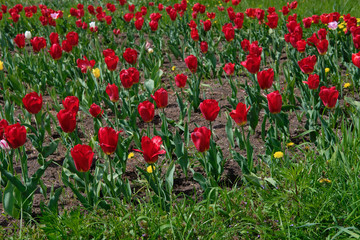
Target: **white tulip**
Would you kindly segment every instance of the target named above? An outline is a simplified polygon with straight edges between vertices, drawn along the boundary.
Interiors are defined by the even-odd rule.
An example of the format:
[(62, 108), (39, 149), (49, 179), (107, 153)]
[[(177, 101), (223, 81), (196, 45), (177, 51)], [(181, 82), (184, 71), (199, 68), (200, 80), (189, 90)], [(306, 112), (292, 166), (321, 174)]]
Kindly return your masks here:
[(95, 22), (90, 22), (89, 26), (91, 27), (89, 28), (95, 28)]
[(25, 38), (27, 39), (31, 39), (32, 35), (30, 31), (26, 31), (25, 34)]

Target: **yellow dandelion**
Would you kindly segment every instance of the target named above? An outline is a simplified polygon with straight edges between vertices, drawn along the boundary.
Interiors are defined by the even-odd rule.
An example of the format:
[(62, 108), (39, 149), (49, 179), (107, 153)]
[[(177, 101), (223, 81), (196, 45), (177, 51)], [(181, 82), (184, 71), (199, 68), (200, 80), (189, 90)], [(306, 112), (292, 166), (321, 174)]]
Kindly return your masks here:
[(276, 152), (275, 152), (273, 156), (278, 159), (283, 157), (284, 155), (284, 153), (280, 151)]
[(172, 69), (172, 71), (175, 71), (176, 67), (177, 66), (173, 66)]
[(329, 179), (325, 178), (323, 178), (319, 179), (319, 182), (322, 183), (329, 183), (333, 182)]
[(310, 149), (309, 146), (305, 146), (305, 150), (309, 150)]
[(287, 142), (287, 147), (291, 147), (295, 145), (293, 142), (289, 142), (288, 144)]
[(130, 159), (134, 157), (134, 153), (132, 152), (131, 151), (128, 155), (128, 159)]
[(325, 73), (328, 73), (330, 70), (330, 68), (325, 68)]
[(343, 87), (346, 88), (350, 87), (352, 85), (349, 83), (345, 83)]
[(146, 170), (148, 173), (152, 173), (153, 171), (154, 169), (155, 171), (155, 166), (151, 165), (149, 166), (148, 166)]
[(3, 63), (0, 59), (0, 71), (4, 70), (3, 69)]
[(99, 78), (100, 76), (100, 69), (98, 68), (96, 68), (92, 70), (92, 74), (93, 74), (95, 78)]

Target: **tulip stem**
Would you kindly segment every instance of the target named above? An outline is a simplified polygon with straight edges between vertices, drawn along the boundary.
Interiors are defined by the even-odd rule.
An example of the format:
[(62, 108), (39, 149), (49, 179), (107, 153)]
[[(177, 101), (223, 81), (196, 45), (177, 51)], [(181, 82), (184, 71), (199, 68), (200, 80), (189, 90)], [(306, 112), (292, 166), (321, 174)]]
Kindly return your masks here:
[(109, 168), (110, 176), (111, 180), (110, 178), (111, 183), (112, 187), (111, 185), (111, 191), (114, 198), (115, 196), (115, 182), (113, 177), (113, 173), (112, 162), (109, 155), (107, 155), (107, 156), (109, 163)]
[(86, 196), (88, 200), (89, 205), (91, 206), (93, 205), (91, 199), (90, 200), (89, 187), (89, 171), (85, 172), (84, 171), (84, 176), (85, 192)]
[(117, 102), (114, 102), (114, 124), (116, 128), (118, 126), (117, 122), (118, 124), (117, 115)]

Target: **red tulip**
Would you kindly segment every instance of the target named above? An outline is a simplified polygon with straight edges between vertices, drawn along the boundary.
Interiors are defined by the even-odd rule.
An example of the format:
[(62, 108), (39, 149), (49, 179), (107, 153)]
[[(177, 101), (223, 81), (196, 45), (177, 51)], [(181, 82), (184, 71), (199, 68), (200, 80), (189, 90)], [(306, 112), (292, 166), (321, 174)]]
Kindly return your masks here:
[(258, 42), (256, 41), (252, 43), (251, 42), (249, 49), (249, 55), (251, 55), (253, 57), (260, 57), (262, 52), (262, 48), (258, 46)]
[(306, 44), (307, 44), (305, 40), (303, 39), (300, 40), (296, 42), (296, 46), (297, 50), (301, 53), (304, 53), (306, 49)]
[(184, 88), (186, 84), (187, 80), (188, 77), (186, 75), (182, 74), (179, 74), (175, 76), (175, 82), (176, 86), (180, 88)]
[(233, 40), (235, 36), (235, 32), (234, 28), (231, 23), (227, 23), (229, 24), (225, 24), (222, 28), (222, 32), (224, 33), (225, 39), (229, 42)]
[(247, 122), (247, 115), (250, 108), (250, 105), (247, 109), (246, 106), (246, 105), (242, 103), (238, 103), (236, 110), (232, 110), (229, 115), (235, 121), (237, 125), (242, 126), (246, 124)]
[(101, 148), (105, 154), (110, 155), (115, 152), (116, 149), (118, 144), (118, 136), (121, 131), (115, 131), (113, 128), (109, 127), (103, 127), (99, 129), (98, 134), (99, 143)]
[(141, 142), (141, 146), (142, 150), (136, 149), (134, 149), (134, 151), (143, 153), (144, 160), (149, 164), (153, 164), (154, 163), (158, 160), (158, 156), (166, 153), (166, 151), (161, 149), (162, 140), (160, 136), (154, 136), (151, 140), (149, 137), (145, 136), (143, 136)]
[(318, 51), (320, 55), (325, 55), (327, 52), (328, 48), (328, 44), (329, 44), (327, 39), (323, 39), (325, 40), (319, 40), (316, 45)]
[(207, 21), (202, 21), (204, 30), (206, 32), (210, 30), (212, 25), (211, 21), (209, 20), (205, 20)]
[(326, 39), (327, 33), (326, 29), (322, 28), (323, 29), (319, 29), (318, 32), (318, 36), (320, 40), (322, 40)]
[(91, 147), (87, 145), (83, 145), (79, 144), (77, 145), (75, 145), (71, 150), (71, 155), (74, 161), (75, 166), (78, 172), (85, 172), (89, 171), (92, 164), (93, 160), (94, 153)]
[(312, 17), (307, 17), (309, 18), (304, 18), (302, 21), (304, 25), (304, 28), (310, 28), (313, 21)]
[(194, 40), (192, 41), (198, 41), (199, 39), (199, 34), (197, 29), (195, 28), (192, 29), (190, 34), (192, 39)]
[(22, 100), (23, 103), (25, 108), (29, 113), (33, 114), (37, 114), (41, 110), (43, 101), (41, 93), (40, 96), (35, 92), (31, 92), (24, 96), (24, 97)]
[(71, 52), (72, 51), (72, 47), (69, 41), (65, 40), (62, 42), (62, 47), (63, 51), (67, 52)]
[(156, 31), (158, 28), (158, 22), (156, 21), (151, 20), (149, 23), (149, 25), (152, 31)]
[(136, 20), (134, 24), (136, 29), (140, 31), (142, 28), (144, 22), (144, 18), (140, 17), (140, 18)]
[(70, 133), (74, 131), (76, 127), (76, 112), (70, 111), (72, 110), (63, 109), (58, 112), (57, 117), (60, 125), (63, 131), (67, 133)]
[(202, 53), (206, 54), (208, 51), (208, 43), (205, 41), (204, 41), (200, 43), (200, 48), (202, 52)]
[(103, 54), (104, 58), (109, 57), (107, 56), (112, 56), (112, 57), (116, 55), (114, 50), (112, 49), (105, 49), (104, 51), (103, 49)]
[(269, 111), (274, 114), (280, 113), (281, 112), (282, 102), (282, 97), (279, 92), (280, 91), (275, 91), (273, 92), (268, 94), (267, 96)]
[(19, 123), (15, 123), (17, 124), (9, 125), (5, 128), (4, 135), (6, 140), (9, 144), (11, 148), (15, 149), (19, 147), (24, 145), (26, 141), (26, 133), (27, 135), (26, 129), (23, 125), (22, 127)]
[(4, 135), (5, 129), (9, 124), (8, 123), (5, 119), (1, 119), (3, 120), (0, 120), (0, 140), (4, 139)]
[(257, 57), (252, 55), (248, 55), (246, 61), (241, 62), (241, 65), (247, 69), (250, 73), (255, 74), (259, 71), (261, 59), (260, 55), (259, 57)]
[(257, 78), (259, 85), (261, 89), (268, 89), (272, 87), (274, 77), (274, 73), (273, 69), (270, 69), (262, 71), (257, 74)]
[(119, 92), (118, 87), (114, 84), (110, 85), (109, 82), (106, 88), (106, 93), (107, 93), (109, 97), (112, 102), (117, 102), (119, 99)]
[(193, 73), (195, 73), (197, 71), (197, 67), (198, 63), (197, 58), (193, 55), (191, 55), (185, 58), (185, 62), (189, 70)]
[(320, 89), (320, 91), (319, 96), (323, 103), (326, 107), (327, 108), (331, 109), (335, 107), (339, 94), (339, 93), (336, 89), (336, 87), (327, 88), (324, 86), (323, 85)]
[(67, 96), (62, 102), (63, 105), (66, 110), (73, 111), (75, 113), (77, 113), (79, 109), (79, 99), (75, 96)]
[(42, 49), (46, 47), (46, 39), (42, 37), (34, 37), (34, 38), (30, 40), (30, 42), (33, 48), (33, 51), (36, 53), (40, 51)]
[(217, 101), (213, 99), (207, 99), (200, 103), (200, 107), (199, 105), (200, 111), (201, 111), (204, 118), (209, 121), (214, 121), (217, 117), (220, 110), (220, 109), (219, 105)]
[(242, 49), (246, 52), (248, 52), (250, 48), (250, 41), (246, 39), (245, 38), (242, 42), (241, 40), (241, 45)]
[(113, 71), (116, 70), (117, 65), (119, 60), (119, 57), (117, 56), (109, 56), (105, 57), (105, 62), (109, 71)]
[(234, 70), (235, 70), (234, 68), (235, 64), (231, 63), (227, 63), (223, 68), (224, 72), (228, 75), (230, 75), (230, 76), (234, 74)]
[(301, 70), (306, 74), (310, 74), (314, 71), (314, 67), (317, 61), (317, 59), (315, 55), (311, 55), (313, 56), (309, 56), (299, 61), (298, 60), (298, 64)]
[(73, 47), (78, 45), (79, 36), (78, 35), (76, 32), (69, 32), (66, 36), (66, 38)]
[(77, 59), (77, 64), (78, 68), (80, 68), (82, 73), (86, 73), (88, 69), (89, 69), (93, 68), (95, 64), (95, 60), (91, 60), (89, 61), (86, 56), (82, 57), (85, 59)]
[(89, 111), (89, 112), (94, 118), (101, 117), (104, 112), (104, 110), (102, 110), (100, 106), (94, 103), (93, 103), (90, 108)]
[(269, 26), (269, 28), (273, 29), (277, 28), (278, 24), (278, 14), (275, 13), (267, 15), (268, 22), (264, 24), (267, 24), (265, 25)]
[(20, 47), (20, 49), (25, 47), (25, 35), (23, 34), (17, 34), (15, 38), (14, 37), (14, 41), (18, 47), (19, 49)]
[(149, 101), (145, 100), (147, 101), (141, 102), (138, 106), (138, 111), (141, 117), (144, 122), (151, 122), (153, 120), (155, 111), (154, 110), (154, 104)]
[(352, 61), (355, 66), (359, 68), (360, 68), (360, 52), (359, 52), (355, 54), (352, 54)]
[(317, 89), (319, 86), (319, 76), (317, 74), (313, 74), (308, 76), (308, 81), (303, 81), (303, 83), (307, 84), (310, 90), (311, 89)]
[(133, 84), (133, 80), (131, 75), (127, 69), (123, 69), (122, 71), (121, 69), (120, 75), (120, 79), (122, 84), (125, 89), (127, 89), (131, 88)]
[(51, 46), (52, 45), (56, 43), (59, 44), (59, 40), (58, 33), (52, 32), (49, 37), (50, 39)]
[(133, 49), (129, 48), (127, 48), (123, 54), (123, 58), (126, 59), (124, 60), (130, 64), (135, 64), (137, 60), (137, 51)]
[(155, 92), (153, 96), (152, 94), (151, 96), (154, 100), (156, 104), (157, 108), (165, 108), (168, 104), (168, 92), (163, 88), (161, 88)]
[(48, 51), (51, 56), (54, 60), (57, 60), (61, 58), (62, 54), (62, 49), (60, 45), (56, 43), (54, 44), (50, 47), (49, 51)]
[(196, 148), (199, 152), (203, 152), (207, 151), (210, 147), (210, 144), (211, 132), (208, 128), (204, 127), (199, 127), (201, 128), (195, 128), (193, 133), (191, 134), (191, 138)]

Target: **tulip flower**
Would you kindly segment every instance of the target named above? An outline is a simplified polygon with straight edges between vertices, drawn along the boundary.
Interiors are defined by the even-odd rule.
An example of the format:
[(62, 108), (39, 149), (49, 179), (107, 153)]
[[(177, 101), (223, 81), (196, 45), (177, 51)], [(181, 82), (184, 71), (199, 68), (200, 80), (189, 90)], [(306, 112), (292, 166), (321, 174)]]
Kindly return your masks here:
[(89, 112), (94, 118), (101, 117), (104, 112), (103, 108), (102, 110), (100, 106), (94, 103), (90, 106)]
[(117, 56), (109, 56), (105, 57), (105, 62), (109, 71), (113, 71), (116, 70), (117, 65), (119, 60), (119, 57)]
[(162, 140), (160, 136), (154, 136), (151, 140), (149, 137), (145, 136), (143, 136), (141, 142), (141, 146), (142, 150), (136, 149), (134, 149), (134, 151), (143, 153), (144, 160), (149, 164), (153, 164), (158, 160), (158, 156), (166, 153), (166, 151), (161, 149)]
[(319, 76), (316, 74), (312, 74), (311, 76), (311, 73), (308, 77), (308, 81), (303, 81), (303, 83), (307, 84), (310, 90), (311, 89), (317, 89), (319, 86)]
[(186, 84), (187, 80), (188, 77), (186, 75), (182, 74), (179, 74), (175, 76), (175, 82), (176, 86), (180, 88), (184, 88)]
[(267, 96), (269, 111), (274, 114), (280, 113), (281, 112), (282, 102), (282, 97), (279, 92), (280, 91), (275, 91), (273, 92), (268, 94)]
[(224, 34), (226, 41), (230, 42), (231, 41), (233, 40), (235, 36), (235, 32), (234, 28), (231, 23), (227, 23), (229, 24), (225, 24), (222, 28), (222, 31)]
[(119, 99), (119, 92), (118, 87), (114, 84), (110, 85), (109, 82), (106, 88), (106, 92), (108, 95), (110, 99), (110, 101), (115, 102), (117, 102)]
[(241, 40), (241, 46), (244, 51), (244, 52), (248, 52), (250, 48), (250, 41), (246, 39), (245, 38), (242, 42)]
[(0, 141), (0, 148), (3, 150), (7, 151), (11, 149), (7, 141), (3, 139), (1, 140)]
[(272, 87), (274, 77), (274, 73), (273, 69), (270, 68), (270, 69), (262, 71), (261, 71), (257, 74), (257, 78), (260, 88), (264, 90), (264, 89), (268, 89)]
[(210, 147), (210, 144), (211, 132), (208, 128), (204, 127), (199, 127), (201, 128), (195, 128), (193, 133), (191, 134), (191, 138), (198, 152), (203, 152), (207, 151)]
[(229, 115), (235, 122), (238, 126), (242, 126), (246, 124), (247, 122), (247, 115), (250, 108), (250, 105), (247, 109), (246, 106), (246, 105), (240, 102), (237, 106), (236, 109), (231, 111)]
[(63, 105), (66, 110), (72, 111), (76, 113), (78, 112), (79, 108), (79, 99), (75, 96), (69, 96), (65, 98), (62, 102)]
[(195, 28), (192, 29), (190, 34), (192, 39), (194, 40), (192, 41), (196, 41), (195, 42), (199, 40), (199, 34), (197, 29)]
[(121, 131), (115, 131), (113, 128), (109, 127), (103, 127), (99, 129), (98, 134), (99, 143), (101, 148), (105, 154), (110, 155), (115, 152), (118, 142), (118, 136)]
[(43, 102), (42, 96), (40, 93), (40, 97), (36, 92), (31, 92), (24, 96), (24, 97), (22, 100), (23, 103), (25, 108), (28, 112), (32, 114), (36, 114), (41, 110)]
[(49, 51), (48, 51), (51, 56), (54, 60), (57, 60), (61, 58), (62, 54), (62, 50), (61, 46), (57, 43), (53, 44), (50, 48)]
[(223, 68), (224, 72), (228, 75), (230, 76), (234, 74), (234, 70), (235, 64), (231, 63), (227, 63)]
[(193, 73), (195, 73), (197, 71), (197, 67), (198, 63), (197, 58), (193, 55), (191, 55), (185, 58), (185, 62), (189, 70)]
[(318, 51), (320, 55), (325, 55), (327, 52), (329, 43), (327, 39), (322, 39), (324, 40), (319, 40), (316, 45)]
[(319, 96), (326, 108), (327, 108), (331, 109), (335, 107), (338, 99), (339, 93), (336, 89), (336, 87), (327, 88), (324, 86), (323, 85), (320, 89), (320, 91)]
[(202, 102), (199, 107), (202, 114), (205, 119), (209, 121), (214, 121), (217, 117), (220, 110), (220, 109), (219, 105), (217, 101), (213, 99), (207, 99)]
[(30, 31), (25, 31), (25, 38), (27, 39), (31, 39), (32, 35)]
[(69, 42), (72, 47), (77, 46), (78, 44), (79, 37), (77, 33), (75, 32), (69, 32), (66, 36), (66, 38)]
[(0, 140), (4, 139), (4, 135), (5, 129), (9, 124), (8, 123), (5, 119), (1, 119), (3, 120), (0, 120)]
[(79, 145), (75, 145), (71, 150), (71, 155), (74, 161), (75, 166), (78, 172), (85, 172), (89, 171), (92, 164), (93, 160), (94, 153), (91, 147), (87, 145), (85, 145), (77, 144)]
[(69, 41), (65, 40), (62, 42), (62, 50), (66, 52), (70, 52), (72, 51), (72, 47)]
[(202, 52), (202, 53), (206, 54), (208, 51), (208, 43), (205, 41), (204, 41), (200, 43), (200, 48)]
[(311, 74), (314, 70), (314, 67), (317, 61), (317, 59), (315, 55), (313, 55), (308, 57), (307, 57), (299, 61), (298, 60), (298, 64), (303, 73), (307, 74)]
[(80, 68), (82, 73), (86, 73), (88, 69), (92, 69), (93, 68), (95, 64), (95, 60), (91, 60), (89, 61), (86, 56), (82, 57), (85, 59), (77, 59), (77, 64), (78, 68)]
[(46, 39), (42, 37), (34, 37), (34, 38), (30, 40), (30, 42), (33, 48), (33, 51), (36, 53), (40, 51), (42, 49), (46, 47)]
[(26, 141), (26, 133), (27, 135), (26, 129), (23, 125), (22, 127), (19, 123), (15, 123), (17, 124), (9, 125), (5, 128), (4, 135), (4, 136), (6, 140), (9, 144), (12, 149), (14, 149), (19, 148), (19, 147), (24, 145)]
[(25, 35), (23, 34), (17, 34), (15, 38), (14, 37), (14, 41), (18, 47), (19, 48), (21, 49), (25, 47)]
[(135, 64), (137, 60), (137, 51), (133, 49), (129, 48), (127, 48), (123, 54), (123, 58), (126, 59), (124, 60), (130, 64)]
[(306, 49), (306, 44), (307, 44), (305, 40), (303, 39), (300, 40), (296, 42), (296, 46), (297, 50), (301, 53), (304, 53)]
[(122, 84), (125, 89), (128, 89), (132, 87), (132, 85), (139, 82), (139, 71), (135, 68), (128, 68), (130, 69), (125, 69), (121, 70), (120, 75), (120, 79)]
[(360, 68), (360, 52), (359, 52), (355, 54), (352, 54), (352, 61), (355, 66), (359, 68)]
[(50, 41), (51, 45), (56, 44), (54, 43), (59, 44), (59, 37), (58, 33), (52, 32), (49, 37), (50, 39)]
[(260, 55), (259, 57), (257, 57), (252, 55), (248, 55), (246, 61), (241, 62), (241, 65), (247, 69), (250, 73), (255, 74), (259, 71), (261, 59)]
[(156, 104), (157, 108), (165, 108), (168, 104), (168, 92), (163, 88), (161, 88), (155, 92), (153, 96), (152, 94), (151, 96), (154, 100)]
[(63, 109), (58, 112), (57, 117), (62, 130), (67, 133), (70, 133), (74, 131), (76, 127), (76, 112), (70, 110), (64, 109)]
[(147, 101), (141, 102), (138, 106), (138, 111), (141, 117), (144, 122), (151, 122), (153, 120), (155, 112), (154, 109), (154, 104), (149, 101), (145, 100)]

